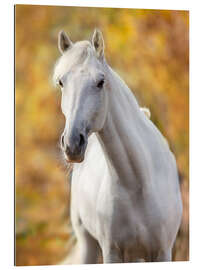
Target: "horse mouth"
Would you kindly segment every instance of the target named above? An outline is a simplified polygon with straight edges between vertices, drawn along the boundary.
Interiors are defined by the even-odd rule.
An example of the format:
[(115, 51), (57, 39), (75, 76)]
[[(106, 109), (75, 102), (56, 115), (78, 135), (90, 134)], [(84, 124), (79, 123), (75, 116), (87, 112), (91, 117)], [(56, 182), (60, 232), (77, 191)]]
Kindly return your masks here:
[(84, 153), (78, 154), (72, 154), (66, 155), (68, 154), (64, 152), (64, 156), (67, 163), (80, 163), (84, 161)]
[(81, 163), (84, 159), (84, 155), (83, 157), (75, 158), (71, 158), (67, 157), (66, 159), (67, 163)]

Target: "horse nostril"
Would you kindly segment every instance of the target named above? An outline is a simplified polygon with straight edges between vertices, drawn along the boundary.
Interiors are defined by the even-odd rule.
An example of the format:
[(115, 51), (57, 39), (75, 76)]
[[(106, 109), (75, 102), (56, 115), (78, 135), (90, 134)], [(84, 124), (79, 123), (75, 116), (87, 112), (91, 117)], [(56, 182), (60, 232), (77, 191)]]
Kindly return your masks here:
[(61, 145), (63, 149), (65, 145), (64, 140), (64, 135), (62, 135), (61, 138)]
[(80, 133), (80, 137), (79, 146), (82, 147), (85, 143), (85, 139), (83, 135), (81, 134)]

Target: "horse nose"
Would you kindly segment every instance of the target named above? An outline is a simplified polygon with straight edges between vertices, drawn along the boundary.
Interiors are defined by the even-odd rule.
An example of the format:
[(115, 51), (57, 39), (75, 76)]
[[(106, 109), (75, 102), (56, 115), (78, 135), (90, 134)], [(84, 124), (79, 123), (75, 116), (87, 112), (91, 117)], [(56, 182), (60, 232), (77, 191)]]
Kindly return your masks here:
[(67, 151), (68, 153), (71, 152), (73, 154), (80, 154), (80, 153), (82, 150), (86, 142), (85, 137), (82, 133), (76, 134), (78, 133), (74, 133), (70, 138), (70, 143), (67, 147)]
[[(63, 151), (68, 155), (66, 156), (73, 156), (80, 155), (83, 150), (84, 150), (86, 143), (86, 138), (84, 134), (80, 133), (79, 134), (76, 132), (72, 132), (68, 138), (64, 137), (67, 135), (62, 134), (61, 139), (61, 147)], [(68, 141), (70, 143), (65, 143)]]

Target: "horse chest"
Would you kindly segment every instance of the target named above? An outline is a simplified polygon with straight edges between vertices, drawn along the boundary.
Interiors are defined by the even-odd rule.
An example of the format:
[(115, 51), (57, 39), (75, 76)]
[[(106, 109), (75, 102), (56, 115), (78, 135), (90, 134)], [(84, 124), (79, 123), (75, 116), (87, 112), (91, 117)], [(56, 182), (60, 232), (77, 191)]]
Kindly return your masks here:
[(144, 221), (143, 222), (141, 211), (142, 207), (136, 207), (136, 200), (131, 198), (131, 196), (128, 191), (122, 190), (116, 191), (116, 196), (113, 194), (109, 194), (106, 191), (106, 196), (101, 196), (98, 200), (96, 215), (97, 215), (97, 238), (101, 241), (109, 241), (118, 243), (118, 245), (126, 246), (132, 246), (136, 243), (141, 245), (145, 245), (150, 238), (147, 227)]

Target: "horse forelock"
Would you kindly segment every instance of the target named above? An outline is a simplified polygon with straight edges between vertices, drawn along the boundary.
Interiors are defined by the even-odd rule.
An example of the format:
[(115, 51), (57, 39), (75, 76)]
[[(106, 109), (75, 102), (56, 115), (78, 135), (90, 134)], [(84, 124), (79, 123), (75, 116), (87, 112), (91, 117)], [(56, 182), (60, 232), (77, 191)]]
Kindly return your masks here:
[(63, 54), (58, 60), (55, 65), (53, 75), (53, 80), (54, 84), (56, 84), (58, 79), (71, 69), (72, 67), (83, 64), (88, 57), (95, 56), (95, 53), (93, 48), (90, 42), (88, 41), (79, 41), (74, 44), (73, 48), (72, 48)]

